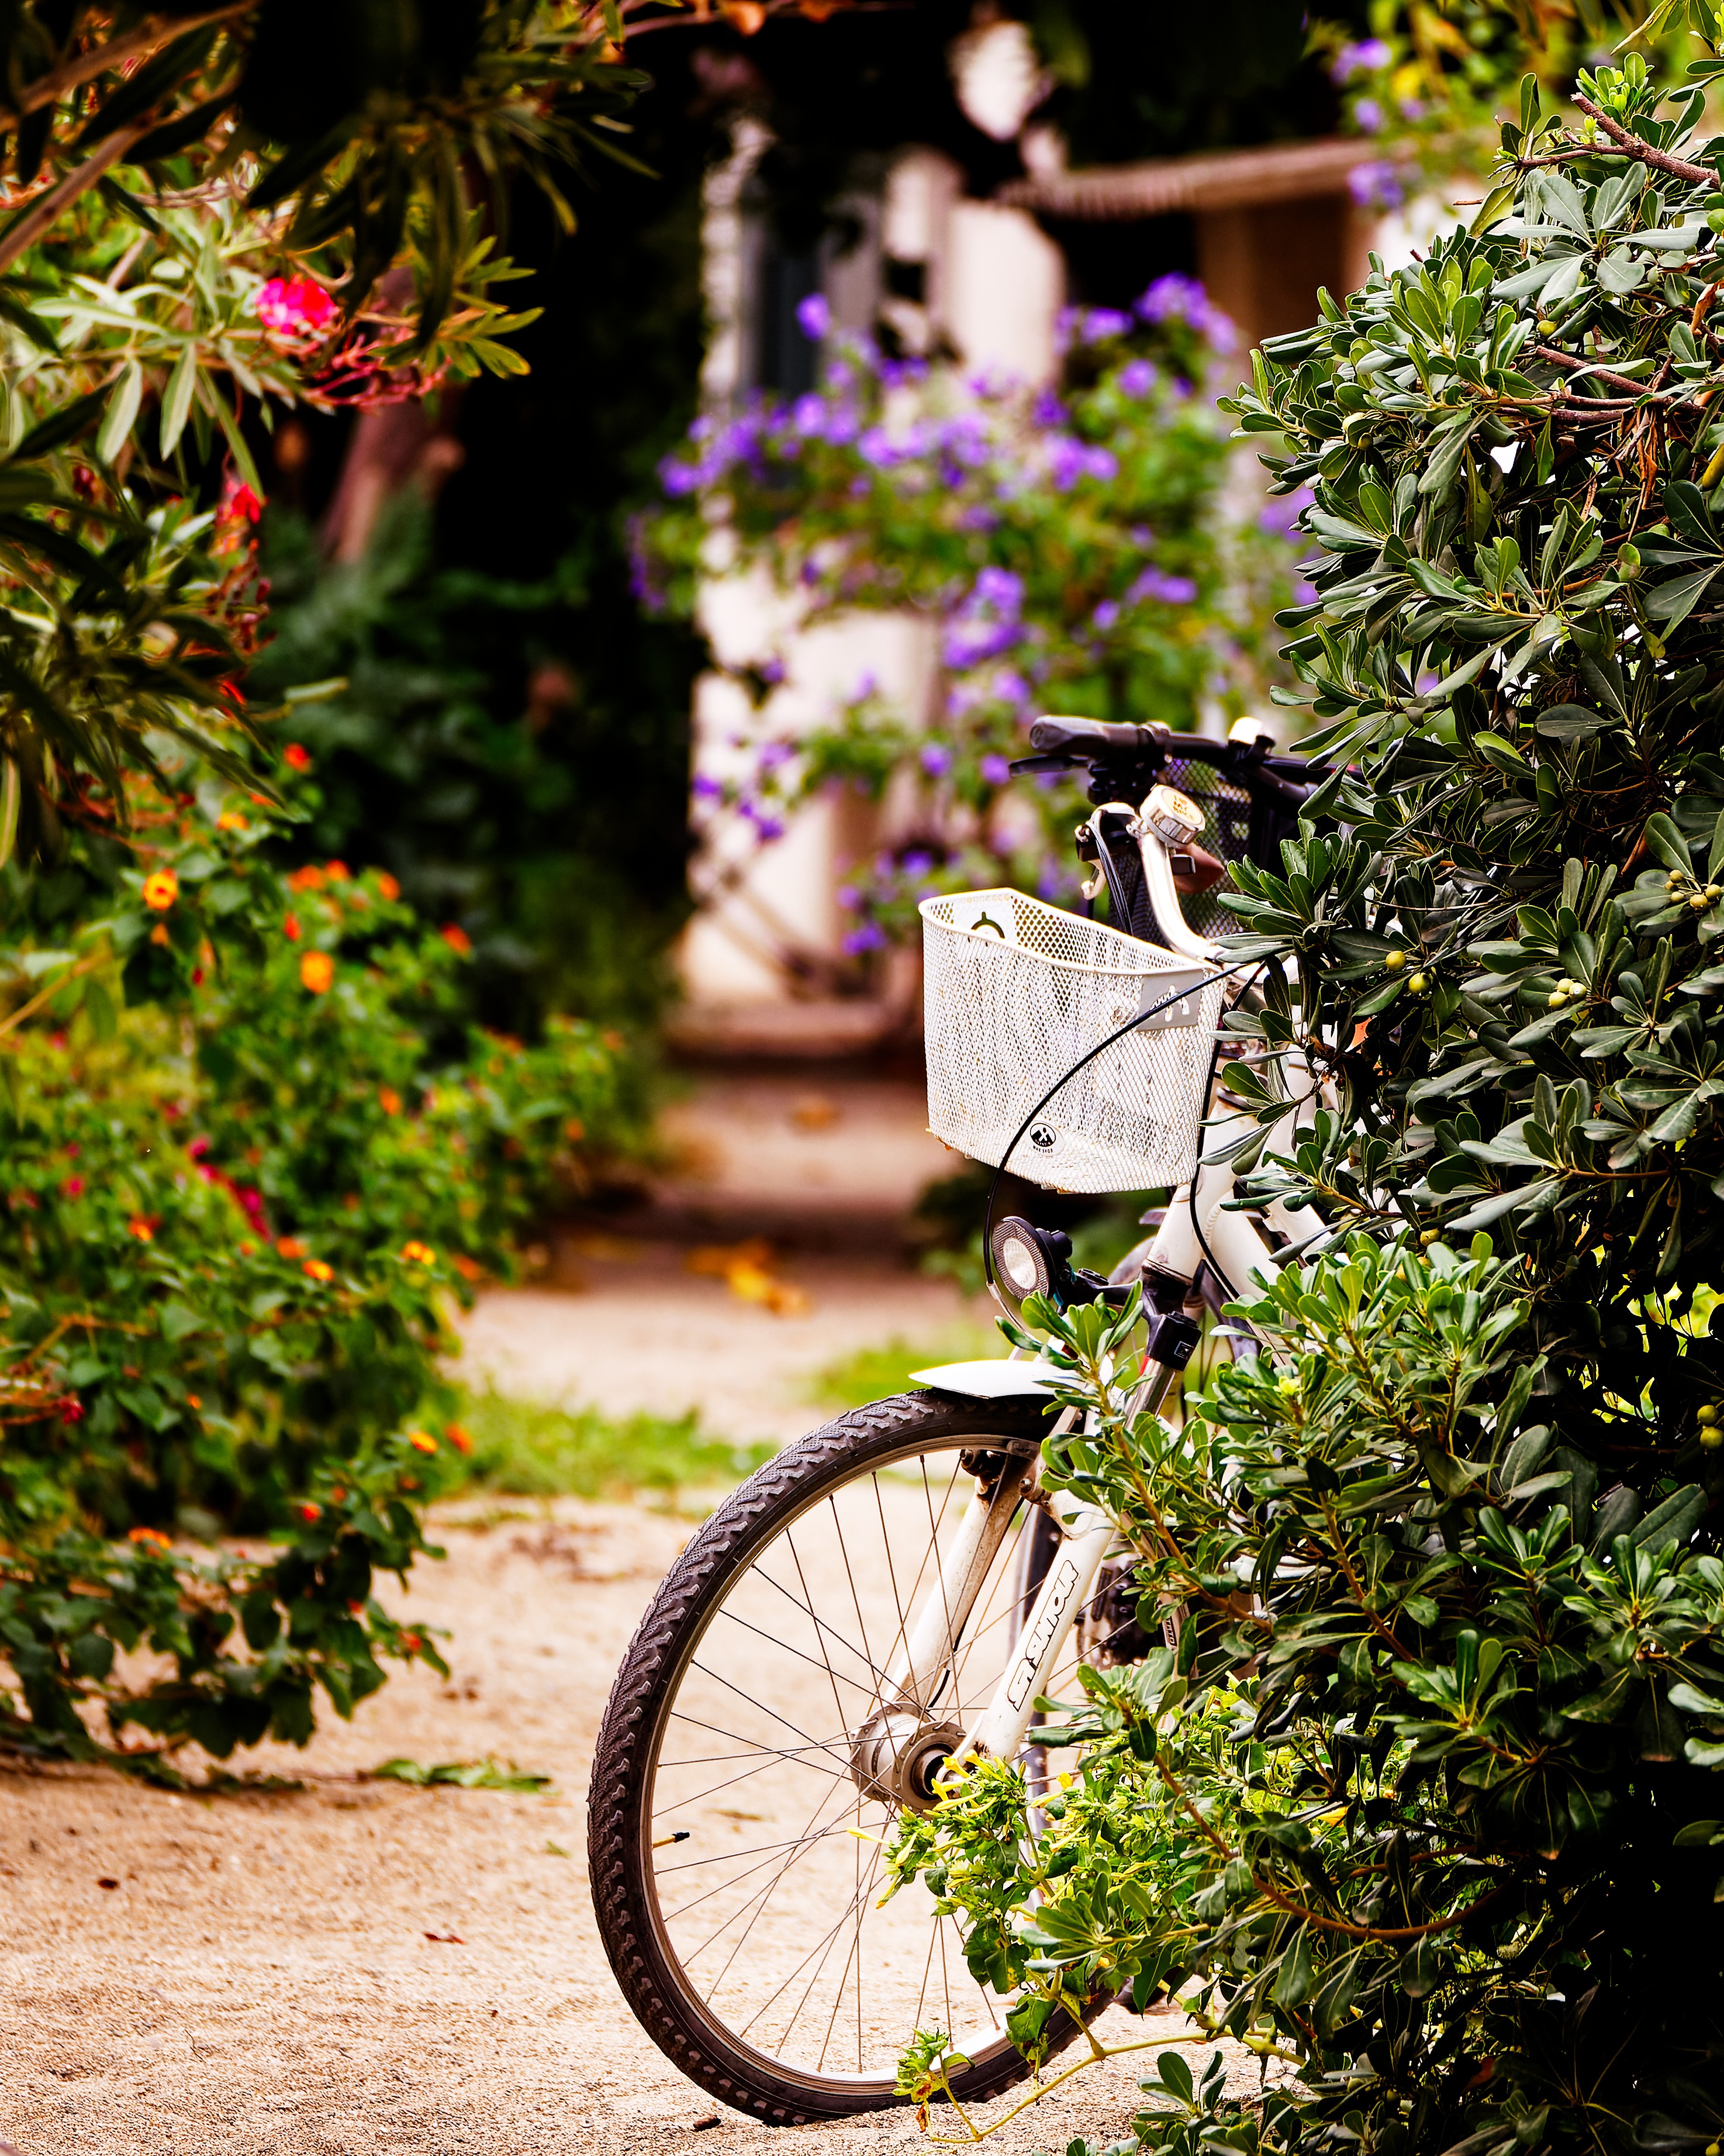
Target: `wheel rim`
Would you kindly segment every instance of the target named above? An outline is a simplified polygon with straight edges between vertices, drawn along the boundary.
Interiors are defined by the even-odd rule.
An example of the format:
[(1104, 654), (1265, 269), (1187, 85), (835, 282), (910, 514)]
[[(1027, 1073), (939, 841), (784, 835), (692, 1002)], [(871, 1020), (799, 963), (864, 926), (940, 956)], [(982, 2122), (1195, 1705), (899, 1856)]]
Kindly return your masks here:
[[(863, 1786), (855, 1769), (858, 1734), (890, 1709), (883, 1679), (927, 1594), (938, 1591), (939, 1561), (976, 1486), (959, 1454), (990, 1447), (988, 1437), (968, 1435), (908, 1445), (808, 1499), (728, 1584), (668, 1686), (642, 1821), (651, 1919), (664, 1957), (680, 1974), (682, 1996), (711, 2026), (784, 2079), (891, 2090), (898, 2061), (918, 2026), (945, 2030), (963, 2056), (978, 2058), (1004, 2046), (1009, 2005), (971, 1978), (954, 1919), (941, 1917), (920, 1880), (876, 1907), (899, 1807)], [(986, 1578), (929, 1719), (970, 1724), (993, 1695), (1017, 1635), (1024, 1597), (1020, 1568), (1034, 1508), (1021, 1506)], [(1051, 1684), (1069, 1681), (1078, 1656), (1070, 1645)]]

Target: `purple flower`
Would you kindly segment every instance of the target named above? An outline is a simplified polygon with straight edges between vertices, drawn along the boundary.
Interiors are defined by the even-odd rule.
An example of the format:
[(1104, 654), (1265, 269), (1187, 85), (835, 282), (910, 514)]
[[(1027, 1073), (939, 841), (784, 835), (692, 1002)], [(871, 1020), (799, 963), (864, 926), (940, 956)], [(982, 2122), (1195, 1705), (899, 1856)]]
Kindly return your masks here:
[(870, 670), (859, 677), (852, 693), (852, 701), (858, 703), (869, 700), (879, 693), (878, 676)]
[(925, 851), (918, 850), (906, 853), (900, 865), (902, 873), (907, 877), (913, 879), (926, 877), (936, 865), (933, 855)]
[(707, 773), (696, 773), (692, 783), (692, 792), (698, 800), (719, 801), (723, 798), (725, 790), (721, 783)]
[(1078, 333), (1084, 340), (1093, 342), (1126, 334), (1132, 326), (1131, 316), (1118, 310), (1106, 309), (1091, 309), (1083, 314), (1078, 325)]
[(1147, 396), (1157, 378), (1156, 367), (1148, 360), (1139, 357), (1131, 361), (1120, 371), (1117, 379), (1119, 388), (1124, 394), (1135, 398)]
[(979, 773), (985, 783), (996, 787), (1008, 783), (1011, 776), (1009, 762), (1006, 757), (996, 752), (991, 752), (980, 758)]
[(792, 744), (782, 742), (771, 742), (762, 747), (757, 757), (758, 767), (762, 771), (770, 771), (779, 767), (793, 758), (795, 750)]
[(839, 887), (836, 893), (837, 903), (843, 911), (855, 911), (861, 903), (861, 896), (856, 886), (847, 885)]
[(1221, 354), (1233, 350), (1237, 336), (1230, 319), (1211, 304), (1201, 283), (1180, 273), (1171, 273), (1154, 281), (1137, 303), (1135, 311), (1146, 323), (1159, 323), (1172, 319), (1183, 321)]
[(1415, 123), (1424, 117), (1427, 109), (1422, 100), (1412, 97), (1398, 100), (1398, 110), (1403, 120), (1409, 123)]
[(1099, 603), (1094, 610), (1091, 621), (1096, 629), (1105, 632), (1112, 628), (1119, 618), (1120, 608), (1116, 602), (1108, 599)]
[(858, 454), (864, 462), (877, 468), (888, 468), (900, 460), (884, 427), (876, 425), (869, 428), (860, 434), (857, 443)]
[(1388, 160), (1374, 160), (1354, 166), (1348, 173), (1347, 184), (1354, 203), (1360, 208), (1386, 213), (1398, 208), (1406, 199), (1406, 189), (1398, 167)]
[(1337, 52), (1331, 69), (1331, 80), (1342, 85), (1359, 74), (1374, 71), (1388, 65), (1393, 57), (1391, 49), (1384, 40), (1373, 38), (1354, 44), (1343, 44)]
[(827, 408), (824, 401), (818, 393), (809, 393), (797, 400), (792, 413), (792, 423), (797, 433), (804, 437), (819, 434), (823, 429), (827, 418)]
[(1265, 531), (1289, 537), (1296, 528), (1299, 518), (1313, 501), (1313, 494), (1308, 487), (1301, 486), (1287, 495), (1270, 498), (1260, 511), (1258, 520), (1260, 528)]
[(782, 683), (786, 676), (786, 668), (782, 660), (775, 656), (763, 661), (758, 670), (761, 679), (769, 685), (776, 686)]
[(858, 956), (884, 947), (887, 940), (884, 931), (877, 921), (869, 921), (847, 933), (842, 940), (841, 947), (846, 955)]
[(1169, 574), (1152, 566), (1141, 572), (1124, 595), (1125, 603), (1132, 606), (1150, 598), (1171, 605), (1188, 604), (1196, 598), (1198, 586), (1190, 578)]
[(994, 701), (1006, 703), (1021, 710), (1028, 706), (1033, 700), (1032, 691), (1021, 675), (1007, 669), (998, 675), (992, 684)]
[(989, 608), (1005, 619), (1016, 619), (1021, 612), (1024, 593), (1023, 578), (1018, 574), (998, 566), (988, 565), (978, 572), (967, 603), (972, 607)]
[(941, 777), (948, 771), (953, 760), (951, 750), (940, 743), (929, 743), (921, 749), (919, 760), (925, 773), (932, 777)]
[(965, 506), (959, 513), (956, 521), (959, 529), (966, 531), (985, 534), (997, 529), (1001, 521), (999, 512), (983, 504), (972, 504)]
[(1044, 388), (1038, 395), (1032, 408), (1032, 418), (1038, 426), (1047, 428), (1062, 427), (1067, 423), (1068, 414), (1065, 407), (1052, 392)]
[(695, 492), (701, 482), (699, 467), (683, 464), (675, 458), (667, 456), (659, 465), (659, 476), (664, 492), (674, 499)]
[(1372, 134), (1380, 131), (1383, 122), (1383, 107), (1377, 100), (1363, 96), (1356, 100), (1352, 109), (1354, 120), (1362, 132)]
[(832, 325), (829, 304), (823, 295), (814, 294), (803, 300), (796, 308), (797, 321), (804, 335), (812, 341), (818, 341), (829, 335)]
[(1055, 489), (1066, 490), (1085, 477), (1108, 480), (1117, 475), (1117, 460), (1110, 450), (1083, 443), (1070, 434), (1054, 434), (1047, 442), (1049, 479)]

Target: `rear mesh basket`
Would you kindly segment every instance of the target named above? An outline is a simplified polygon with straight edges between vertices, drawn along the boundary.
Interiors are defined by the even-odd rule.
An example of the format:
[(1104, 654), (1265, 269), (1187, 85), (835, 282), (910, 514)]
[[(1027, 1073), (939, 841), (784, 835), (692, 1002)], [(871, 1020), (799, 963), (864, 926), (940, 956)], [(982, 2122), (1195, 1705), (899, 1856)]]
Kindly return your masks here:
[(1057, 1077), (1131, 1016), (1184, 989), (1179, 999), (1086, 1063), (1043, 1107), (1009, 1160), (1011, 1172), (1048, 1188), (1080, 1194), (1174, 1186), (1193, 1173), (1223, 994), (1222, 981), (1209, 968), (1006, 888), (932, 898), (923, 902), (926, 1029), (930, 1128), (967, 1157), (995, 1166), (1026, 1116)]

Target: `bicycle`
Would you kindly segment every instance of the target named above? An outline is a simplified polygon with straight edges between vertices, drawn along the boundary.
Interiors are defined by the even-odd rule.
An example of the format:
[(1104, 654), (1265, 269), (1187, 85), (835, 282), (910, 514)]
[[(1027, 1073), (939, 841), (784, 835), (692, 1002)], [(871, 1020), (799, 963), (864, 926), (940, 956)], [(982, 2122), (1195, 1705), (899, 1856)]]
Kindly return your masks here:
[[(1062, 1430), (1034, 1362), (1013, 1356), (916, 1372), (923, 1389), (847, 1413), (780, 1452), (718, 1508), (685, 1548), (640, 1622), (607, 1704), (592, 1775), (588, 1845), (595, 1912), (619, 1986), (644, 2030), (690, 2078), (730, 2106), (772, 2123), (802, 2124), (900, 2104), (896, 2063), (917, 2028), (937, 2022), (963, 2062), (950, 2076), (960, 2101), (985, 2100), (1029, 2073), (1005, 2025), (1009, 2006), (969, 1973), (957, 1929), (919, 1883), (878, 1907), (881, 1861), (900, 1810), (931, 1807), (946, 1763), (971, 1751), (1038, 1763), (1034, 1702), (1060, 1689), (1082, 1658), (1129, 1660), (1139, 1645), (1104, 1516), (1037, 1485), (1041, 1446)], [(931, 1122), (940, 1136), (1003, 1171), (1026, 1147), (1029, 1178), (1070, 1189), (1176, 1188), (1154, 1230), (1106, 1282), (1072, 1267), (1067, 1239), (1016, 1216), (987, 1222), (988, 1273), (998, 1300), (1013, 1314), (1033, 1291), (1070, 1301), (1142, 1286), (1147, 1345), (1137, 1404), (1162, 1405), (1198, 1345), (1201, 1317), (1274, 1266), (1298, 1221), (1234, 1209), (1229, 1145), (1213, 1120), (1223, 994), (1242, 978), (1182, 911), (1221, 867), (1195, 841), (1212, 824), (1225, 851), (1271, 861), (1322, 771), (1273, 747), (1248, 721), (1225, 743), (1142, 726), (1044, 717), (1014, 772), (1085, 769), (1092, 812), (1078, 833), (1089, 897), (1109, 892), (1111, 926), (1002, 891), (925, 901)], [(1079, 2033), (1069, 2016), (1051, 2032), (1050, 2053)], [(1050, 1065), (1064, 1074), (1022, 1112)], [(1203, 789), (1205, 812), (1169, 775)]]

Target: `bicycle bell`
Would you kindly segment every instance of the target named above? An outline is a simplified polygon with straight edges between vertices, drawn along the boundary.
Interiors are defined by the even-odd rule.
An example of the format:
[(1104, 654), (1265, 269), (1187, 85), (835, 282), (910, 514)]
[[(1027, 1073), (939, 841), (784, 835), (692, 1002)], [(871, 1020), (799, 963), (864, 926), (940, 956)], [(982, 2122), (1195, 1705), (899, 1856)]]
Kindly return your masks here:
[(1142, 822), (1171, 850), (1188, 845), (1206, 827), (1203, 810), (1186, 794), (1162, 783), (1152, 788), (1139, 811)]

